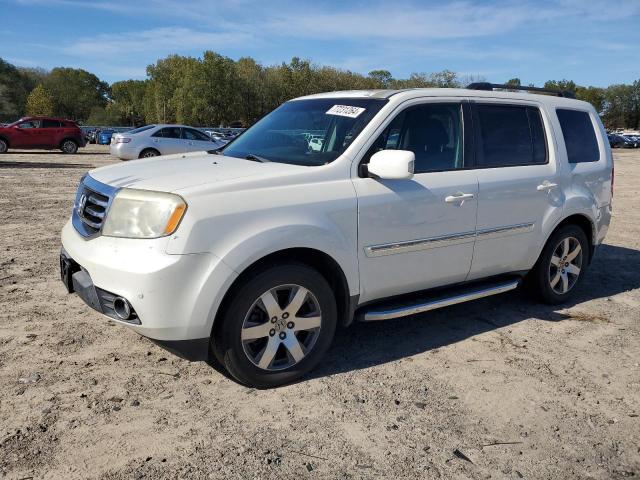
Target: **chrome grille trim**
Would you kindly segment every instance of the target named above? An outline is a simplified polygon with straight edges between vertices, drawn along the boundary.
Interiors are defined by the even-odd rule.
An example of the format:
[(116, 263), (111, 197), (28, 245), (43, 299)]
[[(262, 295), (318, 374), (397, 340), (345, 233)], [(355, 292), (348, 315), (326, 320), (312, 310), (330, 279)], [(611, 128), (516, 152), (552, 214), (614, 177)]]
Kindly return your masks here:
[(87, 174), (82, 179), (77, 191), (72, 214), (72, 223), (79, 234), (86, 238), (92, 238), (101, 234), (102, 227), (112, 201), (119, 189), (102, 183), (97, 181)]

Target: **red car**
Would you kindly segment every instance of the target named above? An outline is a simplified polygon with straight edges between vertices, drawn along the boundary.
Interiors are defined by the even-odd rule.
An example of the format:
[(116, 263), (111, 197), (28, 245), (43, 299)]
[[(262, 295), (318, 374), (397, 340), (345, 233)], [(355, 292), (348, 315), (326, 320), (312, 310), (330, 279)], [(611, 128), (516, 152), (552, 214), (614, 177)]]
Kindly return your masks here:
[(47, 117), (25, 117), (13, 123), (0, 127), (0, 153), (5, 153), (9, 148), (20, 149), (60, 149), (64, 153), (72, 154), (77, 152), (78, 147), (85, 147), (86, 141), (82, 131), (75, 122), (63, 119)]

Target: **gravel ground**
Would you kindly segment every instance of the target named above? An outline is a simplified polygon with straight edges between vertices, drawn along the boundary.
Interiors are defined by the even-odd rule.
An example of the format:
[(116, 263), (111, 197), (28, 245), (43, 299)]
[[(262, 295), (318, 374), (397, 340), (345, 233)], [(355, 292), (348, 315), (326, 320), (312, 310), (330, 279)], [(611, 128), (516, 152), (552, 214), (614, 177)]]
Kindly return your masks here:
[(173, 356), (148, 340), (88, 309), (77, 296), (67, 296), (58, 276), (59, 233), (70, 212), (75, 188), (85, 170), (114, 162), (104, 147), (92, 146), (71, 157), (54, 152), (16, 152), (0, 156), (0, 470), (4, 478), (502, 478), (611, 478), (640, 477), (640, 151), (616, 150), (616, 189), (612, 227), (573, 303), (559, 308), (537, 305), (519, 291), (411, 318), (369, 325), (361, 324), (339, 332), (325, 364), (304, 382), (266, 392), (238, 386), (203, 362), (190, 363)]

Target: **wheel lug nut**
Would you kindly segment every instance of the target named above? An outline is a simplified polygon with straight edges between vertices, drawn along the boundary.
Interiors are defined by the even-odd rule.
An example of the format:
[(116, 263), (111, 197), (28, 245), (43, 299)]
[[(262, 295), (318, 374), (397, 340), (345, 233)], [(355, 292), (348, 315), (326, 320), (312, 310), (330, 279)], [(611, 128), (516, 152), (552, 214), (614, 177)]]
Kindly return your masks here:
[(277, 317), (272, 317), (271, 319), (271, 323), (276, 323), (277, 319)]
[(292, 322), (288, 322), (287, 327), (287, 328), (292, 329), (294, 328), (294, 323)]
[(284, 319), (287, 319), (289, 316), (290, 315), (286, 312), (285, 311), (282, 315), (283, 320)]
[(279, 335), (279, 337), (282, 341), (283, 340), (286, 338), (286, 334), (285, 332), (281, 332)]
[(274, 336), (276, 332), (275, 333), (275, 329), (271, 329), (269, 332), (270, 337), (271, 336)]

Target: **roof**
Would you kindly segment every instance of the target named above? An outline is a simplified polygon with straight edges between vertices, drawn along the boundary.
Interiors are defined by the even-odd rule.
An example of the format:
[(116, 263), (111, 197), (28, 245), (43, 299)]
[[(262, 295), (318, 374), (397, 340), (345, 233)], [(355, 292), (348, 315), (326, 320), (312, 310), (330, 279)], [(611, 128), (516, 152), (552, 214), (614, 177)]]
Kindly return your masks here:
[(580, 105), (583, 107), (592, 108), (589, 103), (574, 99), (550, 95), (522, 92), (476, 90), (463, 88), (414, 88), (410, 89), (386, 90), (352, 90), (322, 93), (300, 97), (294, 100), (308, 99), (351, 98), (385, 98), (400, 101), (423, 97), (455, 97), (478, 98), (493, 98), (536, 101), (544, 104), (572, 106)]

